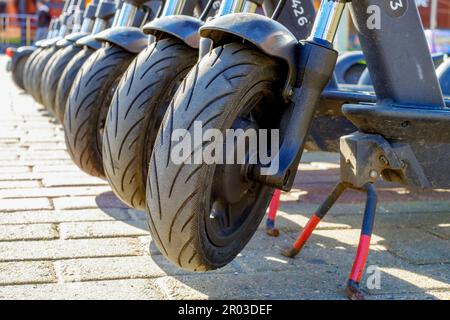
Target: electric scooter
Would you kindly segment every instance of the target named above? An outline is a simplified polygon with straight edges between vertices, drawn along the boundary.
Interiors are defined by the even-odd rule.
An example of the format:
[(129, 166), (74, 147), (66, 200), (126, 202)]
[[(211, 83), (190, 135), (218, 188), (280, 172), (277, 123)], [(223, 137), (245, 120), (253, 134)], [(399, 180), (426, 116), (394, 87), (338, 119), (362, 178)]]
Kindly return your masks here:
[[(171, 160), (173, 147), (179, 144), (172, 143), (172, 133), (180, 128), (191, 134), (199, 123), (203, 128), (224, 132), (228, 129), (241, 129), (243, 135), (249, 128), (274, 129), (281, 126), (282, 116), (288, 103), (289, 87), (291, 83), (285, 76), (293, 77), (296, 56), (289, 48), (297, 48), (297, 38), (303, 38), (310, 33), (304, 30), (312, 27), (315, 15), (313, 1), (304, 1), (293, 6), (291, 1), (280, 1), (272, 18), (250, 13), (239, 13), (249, 1), (223, 1), (221, 9), (222, 15), (208, 22), (200, 28), (201, 44), (207, 48), (172, 100), (159, 131), (151, 157), (146, 191), (150, 228), (155, 242), (162, 253), (172, 262), (185, 269), (193, 271), (204, 271), (219, 268), (230, 262), (244, 247), (257, 229), (273, 194), (273, 189), (240, 177), (241, 166), (185, 163), (176, 163)], [(257, 109), (249, 118), (245, 114), (232, 124), (239, 113), (253, 107)], [(186, 158), (193, 156), (193, 151), (187, 151)], [(261, 6), (263, 1), (252, 2)], [(293, 27), (289, 31), (283, 24)], [(204, 145), (195, 145), (200, 150)]]
[[(341, 149), (342, 182), (313, 216), (291, 249), (283, 253), (291, 258), (299, 252), (316, 226), (345, 189), (352, 188), (366, 192), (368, 197), (359, 247), (346, 289), (347, 296), (352, 299), (363, 299), (359, 286), (363, 272), (373, 226), (376, 197), (373, 182), (381, 176), (385, 179), (423, 188), (448, 187), (450, 179), (444, 174), (448, 156), (448, 138), (445, 130), (449, 101), (444, 100), (415, 2), (411, 0), (399, 0), (402, 5), (392, 6), (381, 0), (339, 1), (323, 0), (309, 38), (298, 42), (289, 30), (273, 19), (242, 13), (220, 17), (205, 24), (200, 30), (201, 36), (211, 40), (211, 52), (200, 60), (196, 70), (187, 77), (185, 89), (178, 91), (164, 120), (152, 153), (147, 192), (150, 230), (159, 249), (170, 261), (187, 270), (204, 271), (220, 268), (233, 260), (255, 232), (275, 189), (290, 191), (296, 175), (303, 150), (307, 144), (323, 149)], [(194, 122), (199, 122), (206, 129), (226, 130), (232, 128), (245, 132), (251, 129), (279, 129), (281, 145), (269, 164), (249, 162), (258, 154), (247, 153), (243, 164), (174, 163), (171, 158), (174, 146), (171, 139), (174, 129), (183, 129), (192, 134)], [(346, 2), (351, 2), (351, 9), (373, 84), (374, 94), (369, 91), (343, 90), (333, 85), (333, 75), (338, 55), (332, 45)], [(369, 5), (381, 8), (381, 29), (372, 29), (367, 26)], [(340, 142), (336, 141), (336, 135), (359, 128), (359, 133), (346, 132)], [(327, 120), (332, 126), (322, 126)], [(214, 105), (214, 99), (223, 99)]]

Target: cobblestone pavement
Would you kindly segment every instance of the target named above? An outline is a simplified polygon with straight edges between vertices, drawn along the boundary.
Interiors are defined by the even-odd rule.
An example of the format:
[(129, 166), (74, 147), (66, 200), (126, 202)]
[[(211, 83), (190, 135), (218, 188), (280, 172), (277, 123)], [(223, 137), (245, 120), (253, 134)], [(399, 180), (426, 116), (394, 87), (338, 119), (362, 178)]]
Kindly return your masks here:
[[(279, 249), (290, 244), (307, 219), (338, 179), (338, 158), (336, 154), (306, 153), (301, 166), (303, 173), (297, 180), (293, 192), (283, 195), (278, 223), (281, 229), (281, 237), (274, 239), (266, 236), (262, 227), (248, 246), (235, 261), (223, 269), (205, 274), (193, 274), (175, 268), (162, 257), (151, 242), (144, 213), (127, 208), (116, 199), (105, 182), (85, 175), (72, 163), (66, 153), (61, 128), (40, 105), (36, 105), (30, 97), (16, 88), (5, 71), (5, 57), (0, 57), (0, 97), (1, 105), (0, 132), (0, 298), (24, 299), (216, 299), (342, 299), (343, 286), (351, 266), (358, 239), (363, 197), (350, 191), (319, 227), (302, 253), (292, 261), (279, 255)], [(380, 202), (368, 265), (377, 265), (381, 276), (379, 289), (368, 290), (368, 299), (450, 299), (450, 194), (444, 190), (415, 195), (402, 188), (379, 184)]]

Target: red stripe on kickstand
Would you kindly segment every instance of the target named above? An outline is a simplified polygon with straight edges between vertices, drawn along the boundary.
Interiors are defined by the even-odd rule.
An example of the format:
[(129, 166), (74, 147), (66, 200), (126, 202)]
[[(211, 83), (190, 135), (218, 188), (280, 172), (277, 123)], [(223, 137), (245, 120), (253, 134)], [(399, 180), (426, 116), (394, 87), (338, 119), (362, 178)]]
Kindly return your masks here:
[(296, 241), (293, 246), (295, 250), (300, 250), (311, 235), (314, 230), (318, 224), (321, 220), (318, 216), (314, 215), (310, 218), (310, 219), (300, 235)]
[(277, 212), (278, 211), (280, 198), (281, 192), (278, 188), (277, 190), (275, 190), (273, 197), (270, 204), (268, 218), (273, 221), (275, 220)]
[(349, 279), (359, 283), (361, 280), (366, 262), (368, 255), (370, 245), (371, 237), (366, 235), (361, 235), (359, 244), (352, 270), (350, 274)]

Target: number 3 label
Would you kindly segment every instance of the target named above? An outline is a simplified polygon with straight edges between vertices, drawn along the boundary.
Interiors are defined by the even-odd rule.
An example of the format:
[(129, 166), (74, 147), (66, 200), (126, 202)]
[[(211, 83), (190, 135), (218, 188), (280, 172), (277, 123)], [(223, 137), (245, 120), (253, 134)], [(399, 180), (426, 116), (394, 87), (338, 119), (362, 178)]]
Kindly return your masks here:
[(390, 1), (385, 1), (386, 5), (386, 9), (389, 15), (393, 17), (399, 17), (403, 16), (406, 12), (408, 7), (408, 0), (388, 0)]

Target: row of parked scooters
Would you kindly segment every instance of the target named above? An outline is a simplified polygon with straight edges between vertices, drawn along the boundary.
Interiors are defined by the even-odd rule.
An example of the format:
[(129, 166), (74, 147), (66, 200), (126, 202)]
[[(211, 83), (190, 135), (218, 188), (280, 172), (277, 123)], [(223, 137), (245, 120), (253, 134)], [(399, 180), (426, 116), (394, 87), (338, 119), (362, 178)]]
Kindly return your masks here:
[[(31, 47), (23, 47), (8, 51), (12, 57), (11, 70), (15, 83), (47, 108), (63, 126), (67, 148), (73, 161), (88, 174), (107, 179), (116, 195), (130, 207), (147, 211), (152, 236), (161, 253), (178, 266), (191, 271), (207, 271), (222, 267), (232, 261), (254, 235), (276, 190), (290, 190), (304, 149), (341, 152), (342, 181), (313, 216), (291, 249), (283, 253), (292, 258), (298, 253), (316, 226), (343, 192), (349, 187), (366, 193), (368, 197), (359, 247), (346, 289), (349, 299), (363, 299), (360, 283), (369, 247), (376, 204), (376, 193), (373, 184), (378, 178), (420, 188), (450, 187), (449, 141), (447, 125), (450, 120), (449, 103), (443, 94), (450, 94), (450, 60), (443, 54), (430, 55), (414, 0), (400, 0), (404, 5), (395, 9), (386, 6), (384, 0), (345, 1), (322, 1), (317, 13), (312, 0), (149, 0), (93, 0), (86, 6), (83, 0), (67, 0), (62, 15), (52, 23), (48, 38)], [(170, 160), (174, 145), (172, 139), (176, 128), (192, 132), (197, 122), (205, 129), (242, 129), (243, 135), (249, 129), (279, 129), (281, 144), (271, 163), (216, 164), (176, 163)], [(334, 39), (346, 2), (351, 8), (363, 51), (346, 53), (339, 56), (333, 48)], [(368, 9), (372, 4), (381, 7), (381, 30), (367, 28)], [(279, 195), (276, 191), (267, 225), (269, 233), (275, 235), (274, 220)], [(273, 174), (262, 174), (275, 160), (279, 165)], [(245, 160), (254, 157), (249, 148)]]

